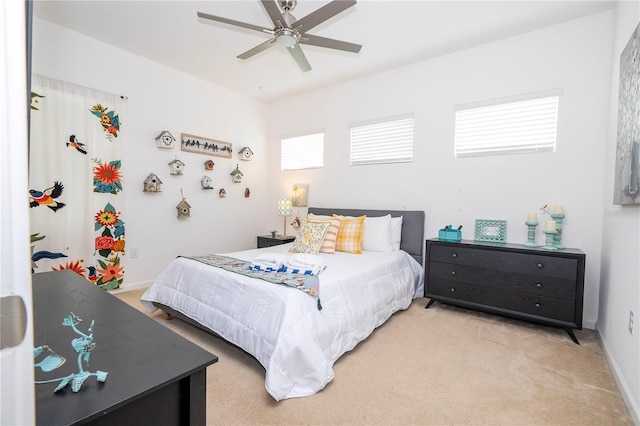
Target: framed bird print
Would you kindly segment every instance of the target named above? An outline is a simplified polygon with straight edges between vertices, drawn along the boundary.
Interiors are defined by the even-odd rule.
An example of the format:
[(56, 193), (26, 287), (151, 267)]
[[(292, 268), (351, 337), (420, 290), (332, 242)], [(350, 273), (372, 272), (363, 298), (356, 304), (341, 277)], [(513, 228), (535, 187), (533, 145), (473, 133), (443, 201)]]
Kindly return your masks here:
[(183, 133), (181, 135), (181, 151), (198, 153), (216, 156), (226, 158), (232, 158), (232, 143), (221, 141)]

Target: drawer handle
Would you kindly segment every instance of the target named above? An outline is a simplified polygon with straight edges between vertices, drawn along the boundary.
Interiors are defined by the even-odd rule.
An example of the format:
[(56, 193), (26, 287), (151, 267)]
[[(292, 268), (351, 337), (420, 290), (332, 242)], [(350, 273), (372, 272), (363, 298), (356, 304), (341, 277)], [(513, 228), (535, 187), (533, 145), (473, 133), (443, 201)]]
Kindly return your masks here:
[(455, 293), (456, 291), (456, 289), (455, 288), (451, 288), (450, 291), (451, 293)]
[(455, 276), (456, 275), (456, 271), (451, 271), (450, 275)]
[(451, 257), (453, 258), (457, 258), (457, 253), (452, 253)]
[(539, 303), (535, 303), (535, 307), (539, 309), (541, 306), (541, 304)]
[(536, 287), (540, 289), (544, 286), (540, 283), (536, 283)]
[(538, 263), (537, 266), (540, 270), (541, 269), (545, 266), (541, 263)]

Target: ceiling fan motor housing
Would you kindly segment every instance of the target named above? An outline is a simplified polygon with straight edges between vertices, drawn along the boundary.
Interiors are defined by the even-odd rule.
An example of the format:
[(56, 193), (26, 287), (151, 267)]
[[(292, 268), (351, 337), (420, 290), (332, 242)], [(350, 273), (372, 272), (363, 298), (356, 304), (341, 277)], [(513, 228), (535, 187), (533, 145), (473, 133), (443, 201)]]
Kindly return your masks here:
[(279, 4), (282, 9), (286, 11), (291, 10), (293, 10), (297, 4), (297, 0), (279, 0)]

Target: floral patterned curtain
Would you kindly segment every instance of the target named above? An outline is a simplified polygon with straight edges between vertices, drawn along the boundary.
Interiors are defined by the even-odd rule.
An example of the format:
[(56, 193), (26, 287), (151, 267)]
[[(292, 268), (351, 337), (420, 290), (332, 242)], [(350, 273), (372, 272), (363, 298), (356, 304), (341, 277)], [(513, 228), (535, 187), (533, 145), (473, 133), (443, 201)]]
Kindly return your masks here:
[(29, 194), (32, 259), (32, 268), (35, 273), (53, 270), (70, 269), (106, 290), (116, 289), (123, 283), (124, 274), (125, 233), (122, 158), (124, 152), (121, 132), (120, 113), (124, 103), (119, 96), (40, 76), (33, 75), (32, 90), (29, 177)]

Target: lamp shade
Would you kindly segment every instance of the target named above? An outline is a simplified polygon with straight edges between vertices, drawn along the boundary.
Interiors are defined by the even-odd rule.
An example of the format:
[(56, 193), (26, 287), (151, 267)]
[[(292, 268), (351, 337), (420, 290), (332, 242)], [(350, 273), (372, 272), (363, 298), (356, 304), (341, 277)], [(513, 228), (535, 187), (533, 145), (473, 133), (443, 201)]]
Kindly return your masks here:
[(292, 212), (292, 205), (291, 200), (287, 199), (282, 199), (278, 201), (278, 212), (279, 216), (290, 216)]

